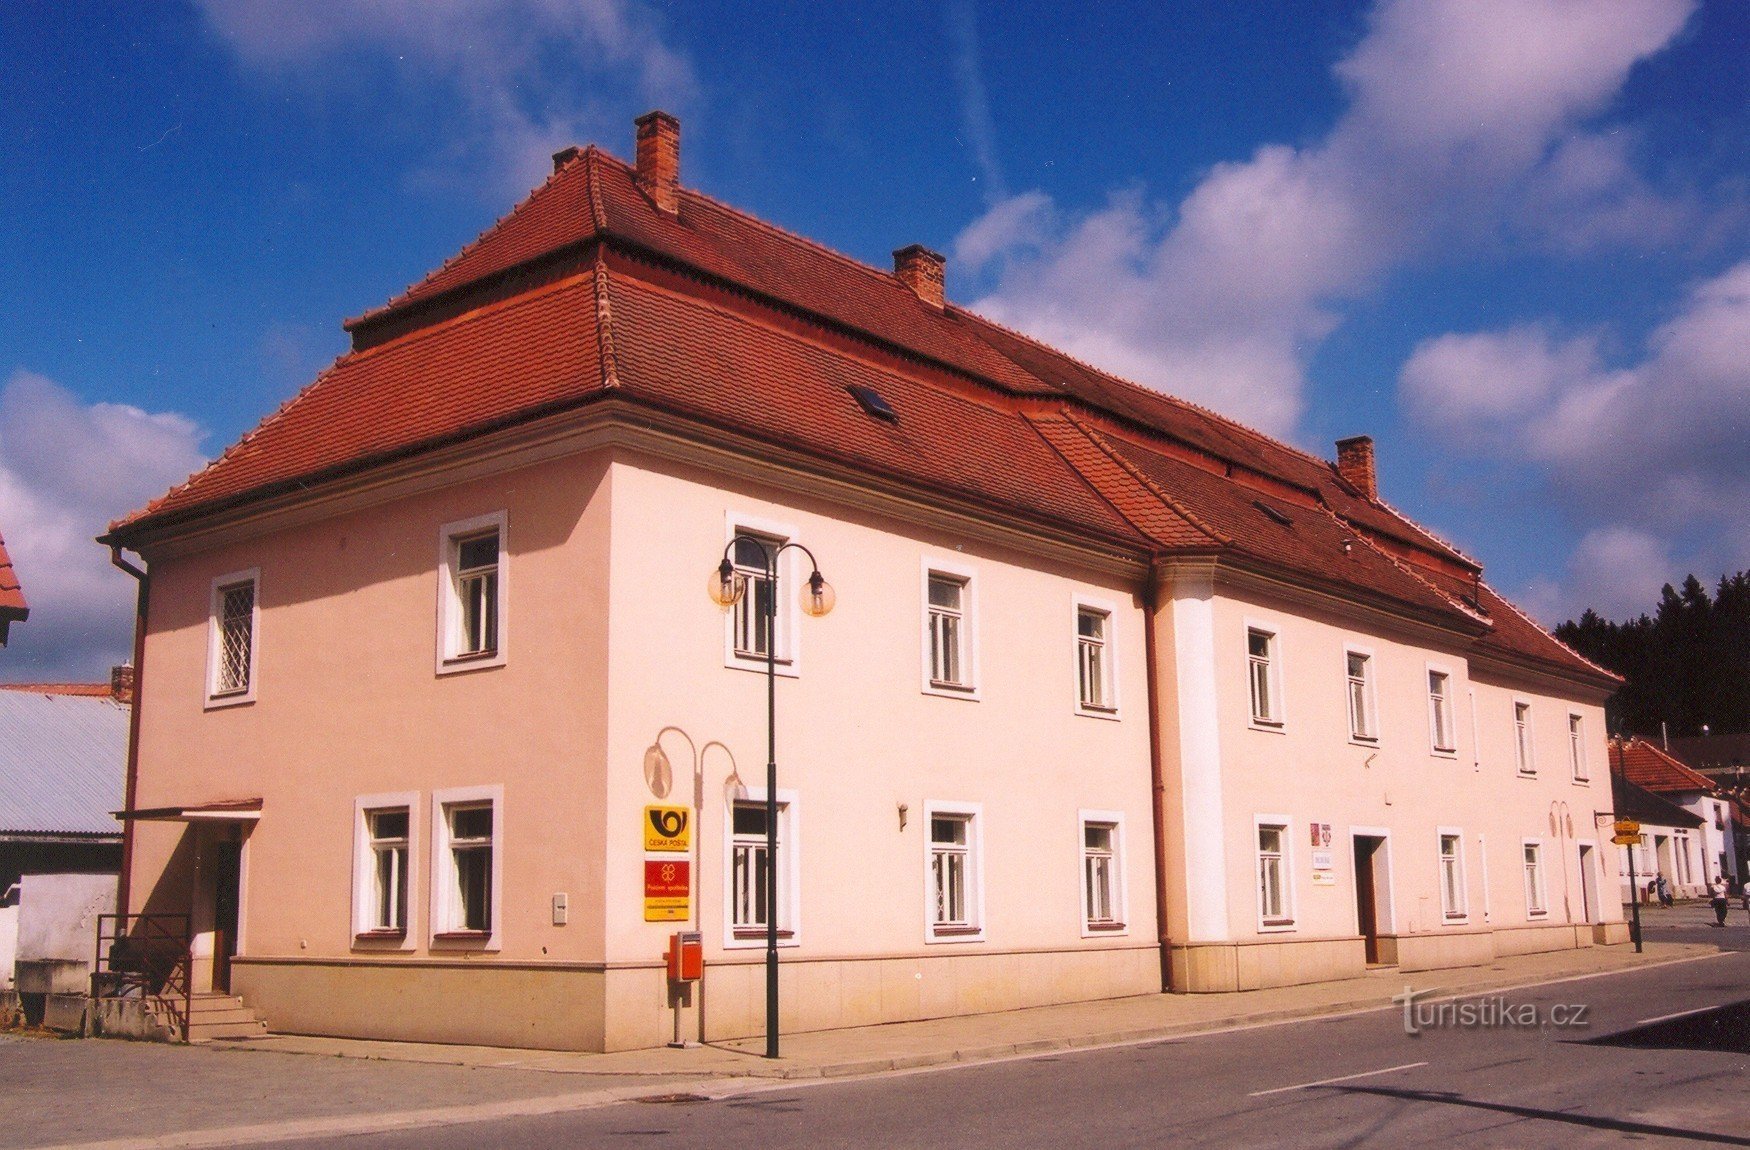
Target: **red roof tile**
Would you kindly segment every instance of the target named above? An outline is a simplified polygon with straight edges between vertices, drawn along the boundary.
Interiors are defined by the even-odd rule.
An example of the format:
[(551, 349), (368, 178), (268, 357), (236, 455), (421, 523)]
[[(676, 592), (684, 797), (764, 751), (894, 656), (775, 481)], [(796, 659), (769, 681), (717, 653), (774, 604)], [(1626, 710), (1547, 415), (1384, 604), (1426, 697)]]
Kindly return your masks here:
[(1641, 738), (1635, 737), (1625, 741), (1613, 740), (1610, 748), (1612, 768), (1619, 771), (1631, 782), (1653, 793), (1716, 792), (1716, 785), (1664, 750)]
[(18, 575), (5, 546), (4, 539), (0, 536), (0, 647), (6, 643), (10, 624), (23, 621), (29, 616), (29, 610)]
[[(1121, 544), (1138, 552), (1216, 549), (1317, 582), (1398, 601), (1512, 655), (1601, 683), (1609, 680), (1483, 587), (1474, 561), (1339, 478), (1333, 466), (1197, 406), (1118, 379), (957, 307), (931, 307), (895, 278), (696, 193), (682, 190), (677, 215), (655, 210), (629, 166), (590, 147), (449, 262), (387, 305), (349, 322), (355, 348), (203, 472), (113, 527), (120, 539), (242, 501), (289, 490), (612, 394), (890, 481), (936, 491)], [(868, 417), (845, 391), (852, 383), (876, 389), (900, 415), (896, 424)]]
[(112, 685), (108, 682), (98, 683), (42, 682), (38, 683), (0, 683), (0, 690), (48, 695), (79, 697), (110, 697), (113, 693)]

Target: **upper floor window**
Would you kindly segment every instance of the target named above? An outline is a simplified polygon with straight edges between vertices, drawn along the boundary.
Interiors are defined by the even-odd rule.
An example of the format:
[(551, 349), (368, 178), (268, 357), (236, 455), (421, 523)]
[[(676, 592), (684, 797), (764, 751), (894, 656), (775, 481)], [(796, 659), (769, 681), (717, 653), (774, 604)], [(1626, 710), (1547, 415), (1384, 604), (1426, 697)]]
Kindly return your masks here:
[(1514, 746), (1516, 769), (1523, 774), (1535, 774), (1534, 750), (1532, 738), (1532, 707), (1528, 702), (1515, 701), (1513, 705), (1514, 721)]
[(741, 589), (739, 597), (725, 606), (724, 658), (726, 667), (765, 672), (769, 665), (779, 676), (798, 677), (800, 668), (797, 634), (807, 568), (798, 569), (800, 551), (785, 546), (797, 539), (799, 532), (795, 526), (733, 513), (725, 516), (725, 555), (733, 571), (732, 577)]
[(506, 514), (501, 512), (443, 526), (440, 530), (440, 610), (439, 673), (503, 664), (505, 648), (506, 567)]
[(976, 939), (982, 935), (982, 909), (979, 811), (976, 807), (952, 807), (926, 804), (928, 832), (928, 939)]
[(978, 682), (977, 619), (977, 588), (972, 569), (926, 560), (923, 567), (923, 679), (922, 688), (925, 692), (965, 698), (976, 698)]
[(1431, 745), (1436, 752), (1451, 753), (1456, 750), (1455, 725), (1453, 715), (1451, 677), (1448, 672), (1430, 669), (1428, 673), (1428, 691)]
[(1351, 735), (1354, 740), (1376, 741), (1378, 736), (1373, 675), (1373, 656), (1367, 653), (1351, 650), (1346, 652), (1347, 693)]
[(1589, 777), (1586, 759), (1583, 716), (1572, 712), (1568, 718), (1570, 759), (1572, 776), (1575, 781), (1587, 781)]
[(764, 659), (774, 654), (779, 613), (775, 609), (772, 573), (767, 565), (785, 540), (766, 536), (748, 537), (737, 538), (731, 550), (736, 577), (744, 582), (746, 590), (733, 607), (733, 643), (735, 654), (742, 657)]
[(1076, 611), (1076, 634), (1078, 707), (1085, 711), (1110, 713), (1116, 710), (1116, 688), (1110, 632), (1112, 613), (1099, 607), (1078, 604)]
[(1247, 631), (1247, 650), (1251, 716), (1254, 723), (1277, 726), (1282, 724), (1282, 708), (1279, 671), (1277, 664), (1277, 636), (1272, 632), (1253, 627)]
[(259, 571), (254, 569), (214, 580), (211, 596), (209, 635), (208, 706), (220, 706), (252, 701), (255, 695), (259, 611), (258, 596)]

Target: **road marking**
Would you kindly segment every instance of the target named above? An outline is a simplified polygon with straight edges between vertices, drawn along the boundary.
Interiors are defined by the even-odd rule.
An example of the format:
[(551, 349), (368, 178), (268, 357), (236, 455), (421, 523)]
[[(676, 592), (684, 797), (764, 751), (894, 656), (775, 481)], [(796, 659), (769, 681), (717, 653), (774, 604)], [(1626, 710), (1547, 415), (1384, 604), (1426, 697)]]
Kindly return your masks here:
[(1339, 1083), (1427, 1066), (1427, 1061), (1413, 1063), (1299, 1084), (1252, 1092), (1248, 1097), (1261, 1097)]
[(1710, 1012), (1719, 1008), (1715, 1006), (1708, 1006), (1639, 1020), (1630, 1025), (1635, 1027), (1655, 1024)]

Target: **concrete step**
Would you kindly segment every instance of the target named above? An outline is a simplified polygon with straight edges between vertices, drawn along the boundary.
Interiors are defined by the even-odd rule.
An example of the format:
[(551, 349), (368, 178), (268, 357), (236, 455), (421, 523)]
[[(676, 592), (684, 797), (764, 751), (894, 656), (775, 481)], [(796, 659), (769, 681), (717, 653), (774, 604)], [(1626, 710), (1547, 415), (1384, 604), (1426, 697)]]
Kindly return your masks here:
[(193, 996), (190, 1001), (190, 1013), (194, 1015), (217, 1012), (246, 1009), (240, 996), (212, 993), (201, 993)]
[(191, 1025), (188, 1042), (196, 1044), (219, 1039), (258, 1037), (267, 1033), (266, 1024), (258, 1020), (242, 1022), (208, 1023), (195, 1023)]
[(243, 1002), (240, 996), (210, 992), (193, 995), (189, 1004), (188, 1042), (198, 1043), (217, 1039), (255, 1037), (266, 1033), (266, 1026)]

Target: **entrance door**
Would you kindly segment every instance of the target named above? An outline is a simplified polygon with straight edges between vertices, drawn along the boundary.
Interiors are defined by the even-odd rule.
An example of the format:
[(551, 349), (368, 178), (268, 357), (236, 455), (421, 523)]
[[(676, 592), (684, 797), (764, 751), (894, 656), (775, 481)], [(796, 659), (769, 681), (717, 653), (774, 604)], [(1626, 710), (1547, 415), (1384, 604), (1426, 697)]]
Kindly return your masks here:
[(1365, 959), (1368, 964), (1381, 963), (1379, 940), (1379, 906), (1375, 857), (1382, 848), (1384, 839), (1378, 837), (1358, 835), (1353, 838), (1354, 868), (1358, 930), (1364, 941)]
[(1596, 883), (1596, 870), (1594, 862), (1594, 849), (1591, 845), (1581, 844), (1578, 848), (1581, 884), (1580, 889), (1582, 900), (1582, 921), (1588, 923), (1596, 921), (1599, 907)]
[(214, 861), (214, 941), (212, 986), (215, 991), (229, 994), (231, 960), (237, 950), (240, 892), (240, 860), (241, 842), (234, 840), (227, 840), (216, 843)]

